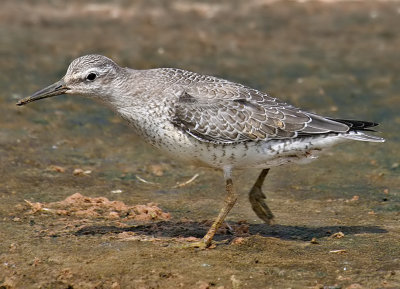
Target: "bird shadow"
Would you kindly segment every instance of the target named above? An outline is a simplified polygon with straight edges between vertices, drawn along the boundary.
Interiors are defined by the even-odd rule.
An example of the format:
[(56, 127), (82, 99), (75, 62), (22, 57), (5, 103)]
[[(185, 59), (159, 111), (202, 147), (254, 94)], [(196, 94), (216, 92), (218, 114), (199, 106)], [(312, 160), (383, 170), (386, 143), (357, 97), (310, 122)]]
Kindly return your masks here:
[[(320, 238), (327, 237), (340, 231), (346, 235), (363, 234), (367, 233), (378, 234), (386, 233), (388, 231), (378, 226), (332, 226), (310, 227), (303, 226), (281, 225), (251, 224), (235, 223), (230, 223), (220, 229), (214, 238), (216, 240), (229, 240), (239, 236), (248, 236), (257, 235), (265, 237), (273, 237), (285, 240), (309, 241), (313, 238)], [(75, 236), (90, 235), (101, 235), (113, 233), (116, 234), (126, 232), (133, 232), (138, 234), (156, 237), (169, 237), (173, 238), (180, 237), (191, 237), (202, 238), (206, 233), (210, 225), (208, 222), (197, 222), (187, 221), (183, 222), (161, 221), (156, 223), (135, 225), (128, 227), (106, 226), (87, 226), (82, 228), (75, 232)]]

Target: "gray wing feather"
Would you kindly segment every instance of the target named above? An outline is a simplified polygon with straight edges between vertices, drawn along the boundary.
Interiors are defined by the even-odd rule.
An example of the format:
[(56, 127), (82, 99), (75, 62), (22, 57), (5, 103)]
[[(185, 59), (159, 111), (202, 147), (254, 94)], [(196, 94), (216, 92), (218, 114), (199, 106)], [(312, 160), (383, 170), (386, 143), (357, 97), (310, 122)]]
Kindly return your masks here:
[(235, 96), (230, 95), (230, 90), (225, 91), (219, 87), (218, 92), (208, 93), (197, 96), (195, 92), (184, 92), (178, 99), (174, 108), (172, 122), (194, 137), (202, 141), (217, 143), (230, 143), (276, 139), (296, 138), (299, 134), (303, 135), (320, 134), (334, 132), (341, 133), (349, 130), (349, 126), (311, 113), (305, 112), (293, 106), (278, 102), (273, 98), (256, 90), (240, 86), (234, 88), (238, 91)]

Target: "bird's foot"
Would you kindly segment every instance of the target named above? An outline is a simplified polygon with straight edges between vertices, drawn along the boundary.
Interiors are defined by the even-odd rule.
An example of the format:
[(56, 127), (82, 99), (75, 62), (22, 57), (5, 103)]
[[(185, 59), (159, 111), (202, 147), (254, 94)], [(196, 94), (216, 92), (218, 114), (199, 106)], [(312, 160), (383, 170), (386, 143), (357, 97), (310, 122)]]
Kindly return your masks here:
[(251, 204), (253, 210), (259, 218), (263, 220), (266, 224), (272, 225), (274, 216), (272, 212), (267, 205), (265, 201), (266, 197), (259, 186), (254, 186), (251, 190), (249, 194), (249, 200)]
[(190, 248), (194, 248), (202, 250), (207, 249), (212, 249), (216, 247), (218, 245), (227, 243), (227, 240), (219, 241), (215, 241), (211, 240), (209, 241), (204, 239), (204, 238), (200, 240), (192, 242), (188, 242), (177, 244), (172, 245), (172, 247), (183, 249)]

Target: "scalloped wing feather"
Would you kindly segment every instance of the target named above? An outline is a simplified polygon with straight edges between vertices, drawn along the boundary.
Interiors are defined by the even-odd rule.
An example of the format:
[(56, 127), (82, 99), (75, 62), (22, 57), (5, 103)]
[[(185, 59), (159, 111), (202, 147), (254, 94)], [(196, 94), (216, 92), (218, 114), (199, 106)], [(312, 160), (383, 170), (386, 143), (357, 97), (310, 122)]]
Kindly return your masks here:
[[(185, 92), (179, 97), (174, 109), (172, 122), (194, 137), (202, 141), (217, 143), (234, 143), (246, 141), (293, 138), (300, 134), (318, 134), (332, 132), (342, 133), (350, 130), (348, 125), (310, 113), (301, 110), (285, 103), (279, 103), (273, 98), (256, 90), (240, 86), (229, 87), (224, 89), (219, 87), (210, 94), (210, 88), (201, 88), (197, 87), (197, 91)], [(199, 90), (203, 93), (198, 95)]]

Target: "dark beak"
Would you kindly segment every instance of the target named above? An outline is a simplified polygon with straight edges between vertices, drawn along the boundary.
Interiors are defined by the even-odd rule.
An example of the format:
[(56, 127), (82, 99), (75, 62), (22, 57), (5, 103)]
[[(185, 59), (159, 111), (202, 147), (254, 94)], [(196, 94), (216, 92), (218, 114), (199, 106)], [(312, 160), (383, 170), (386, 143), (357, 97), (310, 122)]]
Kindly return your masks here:
[(34, 101), (58, 95), (65, 94), (68, 89), (69, 91), (69, 89), (65, 84), (64, 80), (62, 78), (61, 80), (43, 89), (38, 91), (32, 95), (21, 100), (17, 102), (18, 107)]

